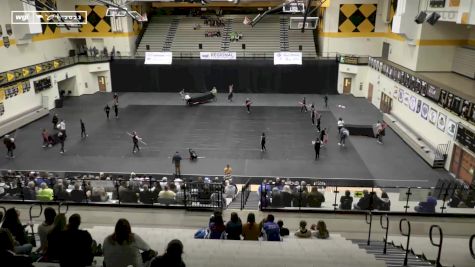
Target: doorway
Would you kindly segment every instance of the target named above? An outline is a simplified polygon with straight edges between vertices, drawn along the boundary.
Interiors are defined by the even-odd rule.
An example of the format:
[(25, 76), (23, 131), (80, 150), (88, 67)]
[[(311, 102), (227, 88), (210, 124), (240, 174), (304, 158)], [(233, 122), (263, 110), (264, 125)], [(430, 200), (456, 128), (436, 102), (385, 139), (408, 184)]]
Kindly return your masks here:
[(372, 102), (373, 92), (373, 84), (371, 83), (369, 83), (368, 88), (368, 94), (367, 98), (370, 103)]
[(475, 158), (471, 154), (460, 147), (454, 144), (454, 145), (450, 167), (450, 172), (454, 173), (457, 178), (464, 180), (468, 184), (472, 184), (475, 174), (474, 175), (475, 163)]
[(382, 54), (382, 58), (384, 59), (388, 59), (390, 47), (390, 44), (386, 42), (383, 42)]
[(380, 110), (384, 113), (390, 113), (392, 108), (392, 98), (385, 94), (386, 93), (381, 93)]
[(351, 92), (352, 82), (352, 78), (344, 78), (343, 85), (343, 94), (350, 94)]
[(98, 83), (99, 91), (102, 92), (106, 92), (106, 81), (105, 76), (98, 76)]

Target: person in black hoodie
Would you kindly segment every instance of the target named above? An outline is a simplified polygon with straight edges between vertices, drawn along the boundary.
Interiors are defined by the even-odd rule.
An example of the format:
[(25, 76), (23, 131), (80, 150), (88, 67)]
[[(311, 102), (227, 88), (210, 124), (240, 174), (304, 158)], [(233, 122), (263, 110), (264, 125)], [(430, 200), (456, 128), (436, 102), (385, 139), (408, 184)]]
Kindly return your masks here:
[(179, 240), (175, 239), (171, 241), (168, 244), (166, 251), (163, 255), (159, 256), (152, 260), (151, 265), (151, 267), (184, 267), (186, 266), (182, 259), (183, 247), (183, 243)]
[(94, 257), (92, 251), (92, 247), (93, 241), (90, 233), (84, 230), (80, 230), (79, 227), (81, 223), (81, 218), (79, 214), (72, 214), (69, 219), (69, 223), (67, 226), (66, 230), (62, 232), (60, 240), (61, 244), (59, 258), (60, 256), (60, 267), (83, 267), (91, 265)]

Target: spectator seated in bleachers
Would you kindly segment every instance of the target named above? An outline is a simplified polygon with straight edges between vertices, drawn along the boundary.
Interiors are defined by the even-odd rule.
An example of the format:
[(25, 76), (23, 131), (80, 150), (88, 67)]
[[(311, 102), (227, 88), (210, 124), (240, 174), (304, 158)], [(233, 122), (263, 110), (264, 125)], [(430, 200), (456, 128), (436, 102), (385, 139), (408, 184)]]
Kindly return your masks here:
[(35, 184), (33, 181), (29, 181), (31, 182), (28, 182), (27, 186), (22, 188), (23, 196), (25, 200), (36, 200), (36, 193)]
[(230, 221), (227, 222), (226, 227), (227, 239), (234, 240), (239, 240), (241, 239), (242, 229), (243, 228), (241, 220), (236, 212), (232, 212), (231, 215)]
[(95, 202), (105, 202), (109, 201), (109, 197), (107, 194), (107, 193), (103, 187), (93, 187), (92, 192), (90, 196), (90, 201)]
[(378, 208), (376, 209), (383, 211), (390, 211), (391, 202), (387, 193), (383, 191), (381, 195), (381, 196)]
[(159, 199), (175, 199), (176, 195), (176, 193), (170, 190), (169, 186), (167, 185), (165, 185), (164, 188), (165, 189), (161, 191), (158, 196)]
[(357, 202), (359, 203), (354, 204), (354, 209), (361, 210), (369, 210), (370, 206), (370, 201), (371, 197), (368, 191), (367, 190), (363, 190), (363, 197)]
[(341, 195), (339, 208), (342, 210), (350, 210), (352, 209), (353, 197), (352, 198), (351, 193), (348, 189), (347, 191), (346, 189), (344, 197), (343, 195), (342, 197)]
[(310, 207), (315, 207), (320, 208), (322, 203), (325, 202), (325, 198), (323, 194), (324, 193), (319, 192), (317, 186), (313, 186), (311, 189), (311, 192), (308, 194), (307, 199), (309, 208)]
[(153, 192), (149, 190), (149, 186), (148, 185), (144, 185), (143, 188), (143, 192), (142, 190), (139, 194), (140, 202), (146, 204), (152, 204), (157, 201), (158, 195)]
[(312, 232), (306, 228), (307, 224), (307, 222), (303, 220), (301, 220), (299, 225), (299, 229), (294, 235), (299, 238), (310, 238), (312, 236)]
[(40, 189), (37, 192), (36, 198), (39, 200), (44, 201), (51, 201), (53, 200), (53, 196), (54, 194), (52, 189), (48, 188), (48, 185), (44, 182), (43, 181), (40, 185)]
[(431, 192), (429, 190), (427, 198), (425, 202), (419, 202), (418, 206), (415, 206), (414, 209), (416, 212), (423, 213), (435, 213), (435, 208), (437, 204), (437, 199), (434, 197), (433, 197)]
[(242, 226), (242, 235), (244, 240), (251, 240), (256, 241), (258, 240), (261, 233), (261, 229), (260, 225), (256, 223), (255, 218), (255, 214), (253, 213), (249, 213), (247, 217), (247, 223)]
[(44, 210), (44, 214), (45, 220), (38, 226), (37, 231), (38, 235), (40, 239), (40, 247), (37, 249), (37, 253), (42, 254), (46, 253), (47, 243), (47, 237), (49, 232), (53, 229), (54, 225), (54, 221), (56, 216), (56, 212), (53, 208), (49, 207), (48, 207)]
[(153, 267), (160, 267), (164, 266), (175, 267), (185, 267), (185, 264), (182, 259), (183, 249), (183, 245), (181, 241), (176, 239), (174, 239), (168, 243), (166, 251), (164, 254), (153, 259), (150, 266)]
[(219, 31), (206, 31), (205, 33), (205, 37), (221, 37), (221, 32)]
[(223, 239), (225, 233), (226, 227), (225, 227), (221, 212), (215, 212), (213, 216), (210, 218), (209, 227), (209, 239)]
[(80, 203), (84, 201), (85, 200), (85, 196), (84, 191), (80, 189), (80, 185), (81, 186), (79, 182), (77, 182), (74, 184), (74, 188), (70, 193), (70, 198), (72, 201)]
[(15, 253), (14, 244), (15, 242), (13, 237), (10, 232), (6, 229), (0, 229), (0, 262), (2, 266), (27, 267), (33, 267), (32, 263), (32, 259), (28, 256), (24, 255), (19, 255)]
[(243, 35), (242, 33), (235, 32), (231, 32), (229, 35), (231, 43), (232, 42), (236, 42), (242, 39)]
[(91, 266), (93, 259), (93, 240), (89, 232), (84, 230), (80, 230), (79, 227), (81, 223), (81, 218), (79, 214), (74, 214), (69, 217), (68, 224), (65, 229), (61, 235), (60, 260), (60, 267), (80, 267)]
[(140, 267), (144, 266), (143, 255), (140, 253), (143, 252), (147, 255), (146, 260), (150, 260), (156, 254), (144, 240), (138, 235), (133, 233), (129, 222), (125, 219), (119, 219), (115, 225), (115, 229), (113, 234), (105, 238), (103, 243), (104, 261), (106, 267), (125, 267), (129, 266)]
[(138, 197), (136, 192), (134, 192), (133, 187), (130, 183), (126, 188), (126, 189), (121, 192), (123, 193), (119, 193), (120, 199), (121, 202), (128, 203), (137, 203), (138, 201)]
[(236, 187), (233, 185), (231, 185), (229, 180), (227, 180), (225, 181), (225, 185), (224, 194), (225, 198), (233, 198), (236, 196), (237, 190), (236, 192)]
[(266, 219), (264, 223), (262, 228), (263, 230), (263, 239), (267, 241), (281, 241), (280, 230), (280, 229), (279, 225), (274, 222), (274, 216), (270, 214), (269, 214)]
[(285, 207), (291, 207), (292, 205), (292, 193), (291, 189), (289, 185), (284, 185), (282, 190), (281, 193), (282, 201), (282, 205)]
[(290, 232), (288, 228), (283, 227), (284, 224), (282, 220), (278, 220), (278, 222), (277, 223), (280, 229), (280, 233), (281, 237), (288, 236), (289, 236)]
[(25, 228), (31, 224), (29, 223), (23, 226), (19, 220), (20, 212), (14, 208), (9, 208), (6, 212), (4, 216), (4, 220), (1, 228), (8, 230), (14, 238), (14, 253), (29, 255), (31, 253), (33, 246), (28, 242), (27, 235)]
[(275, 208), (282, 207), (283, 205), (282, 200), (282, 196), (280, 191), (279, 191), (278, 187), (274, 187), (272, 190), (271, 199), (271, 207), (277, 207)]
[(324, 221), (320, 220), (321, 221), (318, 221), (316, 225), (314, 223), (311, 227), (311, 230), (315, 230), (316, 231), (315, 236), (319, 239), (328, 239), (329, 237), (329, 232), (327, 228), (326, 224)]
[(57, 201), (66, 201), (70, 200), (70, 196), (68, 192), (66, 190), (63, 183), (62, 182), (58, 184), (57, 184), (55, 193), (54, 194), (54, 199)]
[(65, 214), (61, 213), (56, 216), (54, 220), (53, 226), (51, 230), (47, 235), (47, 242), (45, 258), (44, 260), (50, 262), (59, 262), (60, 258), (61, 248), (62, 244), (61, 237), (62, 239), (62, 234), (66, 227), (66, 218)]
[(295, 189), (292, 195), (292, 206), (295, 207), (307, 207), (308, 203), (308, 192), (307, 185), (305, 181), (302, 181), (300, 185), (295, 187)]

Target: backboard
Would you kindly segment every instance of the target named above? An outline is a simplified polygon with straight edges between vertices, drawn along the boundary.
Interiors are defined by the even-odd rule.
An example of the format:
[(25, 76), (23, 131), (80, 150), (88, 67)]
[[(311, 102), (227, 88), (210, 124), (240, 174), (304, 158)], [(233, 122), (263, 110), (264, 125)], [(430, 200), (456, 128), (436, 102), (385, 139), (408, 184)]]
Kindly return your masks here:
[[(304, 17), (292, 17), (290, 18), (289, 29), (293, 30), (297, 30), (302, 29), (302, 28), (304, 21)], [(316, 29), (318, 24), (318, 17), (307, 17), (306, 21), (305, 22), (305, 29)]]

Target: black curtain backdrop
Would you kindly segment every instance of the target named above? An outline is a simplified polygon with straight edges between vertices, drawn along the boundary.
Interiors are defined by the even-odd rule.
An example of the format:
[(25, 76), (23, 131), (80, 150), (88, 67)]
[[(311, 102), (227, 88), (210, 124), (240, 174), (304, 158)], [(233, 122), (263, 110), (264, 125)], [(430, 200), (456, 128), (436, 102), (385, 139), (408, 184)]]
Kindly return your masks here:
[(178, 92), (183, 89), (187, 92), (207, 92), (215, 85), (220, 93), (227, 92), (229, 84), (234, 84), (234, 93), (291, 93), (314, 94), (337, 94), (338, 64), (335, 60), (304, 60), (302, 65), (274, 65), (273, 60), (257, 59), (246, 59), (230, 61), (220, 61), (193, 59), (173, 59), (172, 65), (145, 65), (143, 59), (119, 59), (111, 62), (112, 88), (114, 92)]

